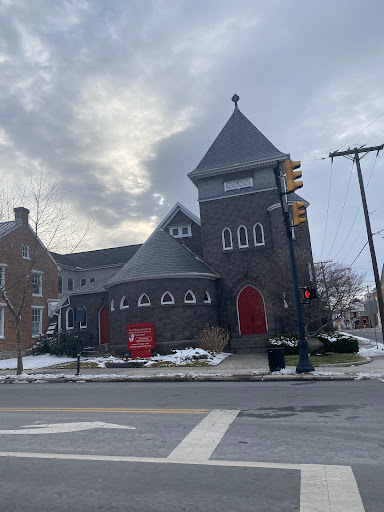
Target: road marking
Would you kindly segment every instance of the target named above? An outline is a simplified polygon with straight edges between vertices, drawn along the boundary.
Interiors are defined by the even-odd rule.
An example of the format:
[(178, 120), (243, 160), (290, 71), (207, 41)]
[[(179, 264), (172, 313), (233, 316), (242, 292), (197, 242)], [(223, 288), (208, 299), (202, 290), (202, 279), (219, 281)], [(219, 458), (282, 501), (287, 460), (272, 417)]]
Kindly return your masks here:
[(211, 409), (173, 409), (167, 408), (163, 409), (159, 408), (86, 408), (61, 407), (0, 407), (0, 413), (3, 412), (94, 412), (98, 413), (102, 412), (125, 413), (155, 414), (205, 414), (211, 412)]
[(208, 460), (214, 451), (232, 422), (234, 421), (239, 412), (238, 410), (214, 410), (204, 418), (181, 442), (171, 453), (167, 459), (202, 460)]
[(13, 452), (0, 452), (0, 457), (46, 459), (90, 461), (147, 463), (195, 465), (223, 467), (235, 467), (288, 470), (301, 470), (300, 512), (350, 512), (365, 512), (352, 470), (349, 466), (333, 466), (280, 463), (269, 463), (245, 461), (202, 460), (141, 457), (93, 455), (49, 453)]
[(343, 466), (301, 465), (300, 512), (342, 512), (346, 510), (350, 512), (364, 512), (364, 508), (354, 475), (350, 466)]
[(0, 430), (0, 435), (25, 435), (48, 434), (52, 434), (74, 432), (93, 429), (137, 429), (134, 427), (121, 425), (96, 421), (94, 422), (82, 422), (60, 423), (49, 424), (31, 425), (24, 426), (21, 428), (26, 430)]

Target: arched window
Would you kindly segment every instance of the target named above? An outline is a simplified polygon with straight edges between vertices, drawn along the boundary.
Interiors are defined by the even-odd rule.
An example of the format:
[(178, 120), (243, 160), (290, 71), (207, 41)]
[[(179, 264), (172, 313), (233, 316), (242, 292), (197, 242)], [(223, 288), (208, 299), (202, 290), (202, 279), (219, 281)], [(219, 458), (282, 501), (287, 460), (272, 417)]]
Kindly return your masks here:
[(150, 306), (150, 300), (148, 296), (144, 293), (139, 297), (138, 303), (138, 307), (149, 306)]
[(228, 228), (224, 228), (222, 232), (222, 243), (223, 249), (224, 251), (233, 249), (232, 234), (230, 229)]
[(240, 248), (244, 248), (248, 247), (248, 235), (247, 230), (245, 226), (241, 225), (242, 226), (239, 226), (237, 230), (238, 242), (238, 247)]
[(68, 308), (66, 314), (66, 328), (69, 329), (73, 329), (74, 325), (74, 314), (72, 308)]
[(173, 295), (169, 292), (167, 291), (166, 293), (165, 291), (161, 298), (161, 305), (172, 304), (174, 304), (175, 303)]
[(265, 245), (264, 234), (264, 232), (262, 224), (258, 223), (257, 223), (253, 226), (254, 246), (260, 246)]
[(84, 321), (82, 322), (80, 322), (80, 328), (86, 328), (87, 326), (87, 312), (85, 307), (83, 307), (84, 313)]
[(189, 289), (185, 295), (184, 302), (187, 303), (196, 303), (196, 297), (192, 291), (190, 290)]
[(123, 296), (120, 302), (120, 309), (124, 309), (129, 308), (128, 299), (124, 296)]
[(209, 303), (209, 305), (212, 301), (211, 302), (211, 297), (208, 291), (206, 291), (204, 297), (204, 303)]
[(114, 299), (111, 300), (110, 310), (111, 312), (115, 310), (114, 303)]

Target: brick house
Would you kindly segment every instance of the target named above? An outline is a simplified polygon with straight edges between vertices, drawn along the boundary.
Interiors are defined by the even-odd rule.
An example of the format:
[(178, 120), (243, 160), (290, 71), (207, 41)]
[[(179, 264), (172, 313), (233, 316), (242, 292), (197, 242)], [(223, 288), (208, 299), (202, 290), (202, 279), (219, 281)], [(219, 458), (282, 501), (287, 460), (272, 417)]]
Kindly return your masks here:
[(15, 219), (11, 221), (0, 223), (0, 285), (2, 289), (0, 293), (0, 353), (2, 357), (14, 354), (16, 349), (16, 333), (14, 317), (5, 302), (4, 295), (5, 293), (16, 310), (19, 306), (25, 289), (25, 304), (21, 313), (21, 328), (22, 348), (24, 352), (34, 344), (39, 335), (45, 332), (49, 323), (49, 314), (57, 302), (58, 286), (57, 288), (58, 277), (57, 264), (28, 224), (29, 210), (23, 207), (14, 208)]
[[(109, 343), (110, 352), (126, 352), (125, 326), (132, 323), (155, 323), (156, 350), (160, 352), (193, 344), (198, 333), (207, 325), (219, 325), (229, 329), (232, 335), (231, 349), (259, 349), (265, 346), (268, 335), (295, 329), (295, 320), (287, 240), (273, 170), (275, 163), (287, 160), (290, 155), (279, 151), (240, 111), (236, 103), (235, 110), (197, 167), (188, 175), (197, 188), (200, 211), (200, 219), (180, 204), (176, 205), (147, 240), (114, 276), (90, 283), (70, 292), (63, 298), (59, 315), (62, 328), (73, 329), (78, 327), (91, 336), (93, 345)], [(294, 229), (294, 243), (298, 264), (299, 286), (311, 285), (314, 274), (309, 228), (307, 222)], [(74, 326), (74, 307), (82, 305), (87, 310), (86, 319), (81, 326)], [(295, 194), (290, 194), (289, 203), (303, 199)]]

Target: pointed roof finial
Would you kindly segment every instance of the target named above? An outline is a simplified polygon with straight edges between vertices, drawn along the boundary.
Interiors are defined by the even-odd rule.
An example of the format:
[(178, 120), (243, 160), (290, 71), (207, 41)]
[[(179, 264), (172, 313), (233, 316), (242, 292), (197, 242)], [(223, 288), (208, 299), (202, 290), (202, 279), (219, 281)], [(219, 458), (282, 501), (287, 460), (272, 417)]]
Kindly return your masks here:
[(235, 104), (235, 109), (239, 109), (238, 108), (237, 104), (240, 98), (237, 94), (234, 94), (232, 98), (232, 100)]

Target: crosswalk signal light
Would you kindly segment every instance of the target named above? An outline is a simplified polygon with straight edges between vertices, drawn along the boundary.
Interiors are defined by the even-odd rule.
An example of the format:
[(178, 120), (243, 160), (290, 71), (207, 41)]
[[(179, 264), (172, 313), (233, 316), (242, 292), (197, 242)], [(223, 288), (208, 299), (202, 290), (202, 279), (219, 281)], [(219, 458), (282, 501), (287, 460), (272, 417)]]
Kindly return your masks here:
[(303, 291), (304, 293), (304, 298), (307, 300), (312, 300), (317, 298), (317, 290), (306, 287), (305, 287)]
[(297, 179), (302, 177), (302, 171), (294, 171), (301, 167), (301, 161), (293, 161), (289, 159), (285, 161), (285, 169), (287, 188), (287, 192), (293, 192), (297, 189), (303, 187), (303, 181), (296, 181)]
[(303, 223), (307, 220), (306, 215), (306, 210), (305, 203), (303, 202), (293, 202), (292, 204), (293, 216), (293, 226), (298, 226), (302, 223)]

